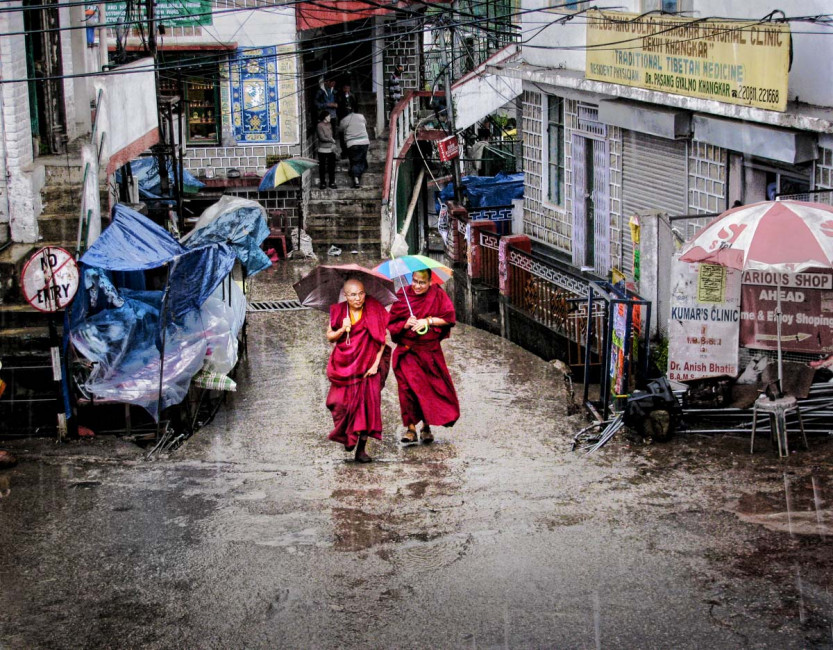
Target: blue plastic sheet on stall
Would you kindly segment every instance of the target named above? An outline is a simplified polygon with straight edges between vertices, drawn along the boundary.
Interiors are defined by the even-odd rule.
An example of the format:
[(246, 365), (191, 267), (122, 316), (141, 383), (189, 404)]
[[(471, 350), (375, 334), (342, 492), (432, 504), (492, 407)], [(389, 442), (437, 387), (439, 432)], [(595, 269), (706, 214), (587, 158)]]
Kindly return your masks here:
[[(471, 207), (482, 207), (502, 205), (510, 205), (513, 199), (523, 199), (524, 185), (524, 173), (506, 174), (502, 172), (493, 177), (466, 176), (461, 179), (463, 189)], [(447, 184), (439, 194), (440, 200), (444, 203), (454, 198), (454, 182)], [(437, 206), (438, 213), (440, 208)]]
[(230, 245), (239, 260), (247, 269), (247, 273), (251, 276), (271, 266), (271, 261), (261, 249), (260, 245), (270, 233), (262, 206), (253, 201), (231, 198), (227, 201), (222, 201), (218, 216), (204, 225), (198, 224), (192, 233), (183, 239), (184, 245), (189, 249), (215, 243), (226, 242)]
[[(155, 156), (137, 158), (130, 162), (132, 176), (138, 181), (139, 198), (143, 200), (150, 199), (160, 200), (165, 198), (170, 198), (171, 192), (168, 197), (164, 196), (162, 192), (158, 161)], [(183, 167), (183, 190), (187, 193), (196, 193), (206, 185), (198, 180), (193, 174)], [(170, 188), (174, 185), (173, 161), (166, 157), (168, 177)], [(116, 171), (116, 183), (121, 182), (121, 171)]]
[[(209, 243), (199, 247), (185, 248), (163, 229), (133, 210), (118, 204), (111, 224), (81, 259), (81, 283), (72, 307), (70, 321), (70, 339), (77, 350), (92, 363), (90, 375), (80, 388), (92, 398), (141, 405), (157, 420), (160, 410), (184, 400), (192, 377), (202, 368), (209, 348), (206, 332), (227, 329), (223, 314), (215, 308), (203, 309), (204, 305), (228, 276), (235, 262), (235, 253), (227, 243)], [(143, 272), (169, 263), (167, 301), (162, 290), (144, 290)], [(160, 401), (160, 371), (162, 376)]]

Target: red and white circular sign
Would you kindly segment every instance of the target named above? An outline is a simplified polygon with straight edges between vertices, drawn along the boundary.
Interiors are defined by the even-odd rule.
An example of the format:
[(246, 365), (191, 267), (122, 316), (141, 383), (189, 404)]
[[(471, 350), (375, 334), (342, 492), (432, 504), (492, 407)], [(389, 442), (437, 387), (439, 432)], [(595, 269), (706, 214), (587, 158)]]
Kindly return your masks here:
[(63, 248), (55, 247), (45, 247), (33, 255), (24, 266), (21, 276), (21, 287), (25, 299), (34, 308), (44, 312), (55, 312), (69, 304), (77, 291), (79, 282), (79, 271), (73, 256)]

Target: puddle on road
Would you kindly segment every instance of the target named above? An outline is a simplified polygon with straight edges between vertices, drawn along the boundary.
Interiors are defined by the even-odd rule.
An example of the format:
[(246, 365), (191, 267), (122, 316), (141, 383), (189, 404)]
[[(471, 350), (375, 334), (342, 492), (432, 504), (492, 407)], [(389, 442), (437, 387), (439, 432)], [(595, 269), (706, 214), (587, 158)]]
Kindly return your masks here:
[(783, 488), (778, 491), (743, 494), (727, 506), (728, 510), (734, 513), (742, 521), (763, 526), (771, 531), (787, 533), (792, 536), (801, 535), (812, 535), (824, 537), (833, 535), (833, 512), (829, 495), (831, 487), (828, 481), (814, 474), (802, 477), (797, 477), (784, 473), (783, 478)]

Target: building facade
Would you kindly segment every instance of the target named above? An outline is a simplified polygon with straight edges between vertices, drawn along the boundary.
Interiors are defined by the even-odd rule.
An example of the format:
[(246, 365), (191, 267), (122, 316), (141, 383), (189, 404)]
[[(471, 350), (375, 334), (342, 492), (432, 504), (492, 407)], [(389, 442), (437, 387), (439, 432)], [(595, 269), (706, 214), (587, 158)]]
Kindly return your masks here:
[[(833, 137), (833, 89), (822, 81), (830, 76), (833, 42), (815, 22), (790, 18), (824, 13), (826, 2), (783, 2), (773, 14), (759, 3), (720, 3), (709, 0), (629, 0), (620, 12), (587, 12), (589, 2), (559, 3), (525, 0), (521, 3), (524, 35), (520, 62), (494, 67), (495, 72), (523, 80), (523, 133), (525, 188), (523, 229), (539, 250), (604, 278), (615, 269), (637, 280), (641, 272), (632, 234), (641, 217), (658, 213), (677, 217), (672, 226), (680, 237), (690, 236), (705, 220), (683, 217), (718, 213), (739, 202), (744, 204), (789, 195), (828, 201), (822, 190), (833, 189)], [(730, 11), (733, 20), (714, 22), (707, 19)]]
[(37, 220), (43, 210), (41, 192), (46, 180), (45, 168), (39, 159), (65, 151), (67, 143), (90, 131), (91, 119), (90, 100), (94, 97), (92, 77), (86, 76), (99, 70), (102, 56), (97, 31), (81, 29), (88, 17), (83, 6), (13, 1), (4, 4), (0, 19), (0, 73), (4, 82), (0, 86), (0, 176), (0, 245), (5, 242), (34, 243), (41, 237)]
[[(222, 185), (225, 180), (231, 180), (224, 192), (258, 199), (267, 209), (284, 209), (294, 215), (298, 210), (299, 188), (291, 186), (258, 196), (255, 188), (246, 188), (245, 178), (260, 178), (268, 167), (279, 159), (301, 154), (303, 145), (302, 76), (296, 38), (294, 5), (263, 7), (261, 2), (236, 2), (217, 0), (189, 4), (186, 9), (180, 2), (158, 0), (155, 11), (158, 19), (156, 41), (159, 97), (163, 102), (167, 98), (180, 98), (172, 137), (181, 149), (185, 167), (198, 178)], [(109, 31), (109, 54), (116, 60), (147, 48), (146, 35), (136, 27), (124, 33), (112, 27)], [(108, 23), (124, 22), (124, 5), (115, 4), (108, 11)]]

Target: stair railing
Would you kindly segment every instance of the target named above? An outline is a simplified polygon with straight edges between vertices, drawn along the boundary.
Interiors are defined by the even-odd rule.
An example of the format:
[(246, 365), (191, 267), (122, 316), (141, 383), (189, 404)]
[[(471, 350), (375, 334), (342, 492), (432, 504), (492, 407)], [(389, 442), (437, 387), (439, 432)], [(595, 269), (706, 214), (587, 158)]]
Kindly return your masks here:
[[(90, 224), (93, 210), (87, 206), (86, 192), (87, 182), (91, 169), (91, 164), (89, 160), (85, 163), (81, 190), (79, 224), (76, 246), (76, 257), (80, 257), (87, 250)], [(90, 143), (95, 151), (96, 161), (96, 177), (107, 132), (102, 132), (98, 144), (96, 140), (98, 123), (103, 95), (103, 89), (99, 89), (95, 104), (95, 114), (91, 130)]]

